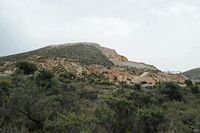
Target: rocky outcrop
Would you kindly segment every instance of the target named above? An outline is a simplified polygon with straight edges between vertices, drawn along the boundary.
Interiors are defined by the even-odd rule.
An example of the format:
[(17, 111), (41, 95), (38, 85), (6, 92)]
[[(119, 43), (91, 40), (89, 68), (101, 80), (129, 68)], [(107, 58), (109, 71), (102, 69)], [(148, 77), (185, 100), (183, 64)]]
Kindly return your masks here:
[(115, 66), (125, 67), (139, 69), (137, 70), (150, 71), (148, 70), (153, 71), (157, 71), (159, 70), (155, 67), (151, 65), (148, 65), (144, 63), (140, 63), (131, 61), (128, 60), (128, 58), (117, 53), (115, 50), (103, 47), (102, 47), (99, 45), (95, 46), (98, 48), (99, 48), (106, 57), (115, 64)]
[(97, 46), (102, 52), (103, 54), (111, 60), (122, 61), (122, 62), (127, 61), (128, 61), (127, 57), (123, 56), (118, 54), (115, 50), (106, 48), (105, 47)]

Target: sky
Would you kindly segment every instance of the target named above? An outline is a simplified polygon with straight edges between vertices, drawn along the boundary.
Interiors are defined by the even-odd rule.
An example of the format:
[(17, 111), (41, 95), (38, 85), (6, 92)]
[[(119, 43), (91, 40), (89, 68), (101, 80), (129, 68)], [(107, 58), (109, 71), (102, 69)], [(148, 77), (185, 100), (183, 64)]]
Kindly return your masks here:
[(144, 62), (155, 66), (159, 69), (165, 71), (183, 71), (198, 67), (200, 67), (200, 0), (16, 0), (0, 0), (0, 56), (4, 56), (32, 50), (43, 47), (48, 45), (78, 42), (93, 42), (101, 44), (103, 46), (114, 49), (121, 54), (126, 56), (130, 60), (140, 62)]

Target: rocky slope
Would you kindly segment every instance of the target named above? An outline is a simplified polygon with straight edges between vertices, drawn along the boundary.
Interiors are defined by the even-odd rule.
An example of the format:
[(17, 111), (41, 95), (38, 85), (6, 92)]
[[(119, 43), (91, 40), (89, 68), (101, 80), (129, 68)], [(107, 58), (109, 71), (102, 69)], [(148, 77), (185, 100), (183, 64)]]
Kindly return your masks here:
[(123, 81), (131, 84), (136, 83), (143, 83), (153, 85), (161, 81), (175, 81), (181, 83), (183, 83), (185, 79), (183, 75), (179, 74), (169, 74), (159, 71), (156, 67), (142, 63), (133, 62), (129, 61), (125, 56), (120, 55), (114, 50), (103, 47), (98, 44), (94, 43), (68, 43), (70, 44), (53, 45), (36, 50), (24, 53), (0, 58), (0, 73), (3, 74), (7, 73), (11, 73), (15, 71), (15, 64), (17, 61), (26, 60), (37, 64), (40, 69), (49, 69), (53, 71), (58, 74), (64, 73), (65, 71), (69, 71), (74, 73), (80, 75), (83, 71), (89, 74), (101, 74), (105, 76), (108, 81), (113, 81), (117, 83)]

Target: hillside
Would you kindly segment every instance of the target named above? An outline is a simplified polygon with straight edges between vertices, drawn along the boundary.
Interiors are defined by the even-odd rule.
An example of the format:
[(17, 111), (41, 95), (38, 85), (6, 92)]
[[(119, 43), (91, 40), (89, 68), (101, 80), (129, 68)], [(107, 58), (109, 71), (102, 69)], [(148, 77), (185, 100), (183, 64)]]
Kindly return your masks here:
[(106, 66), (108, 67), (113, 66), (113, 63), (107, 59), (107, 57), (101, 53), (101, 51), (97, 48), (96, 44), (80, 43), (76, 43), (78, 44), (70, 44), (58, 45), (54, 45), (46, 47), (36, 50), (33, 51), (20, 54), (4, 57), (0, 59), (2, 61), (14, 61), (25, 60), (29, 58), (34, 56), (47, 57), (52, 57), (50, 58), (58, 57), (63, 58), (77, 62), (84, 65), (89, 65), (96, 64)]
[[(149, 72), (145, 72), (138, 74), (127, 71), (120, 71), (119, 68), (108, 69), (102, 66), (90, 66), (87, 70), (94, 73), (84, 73), (78, 64), (65, 61), (57, 57), (53, 60), (50, 57), (40, 60), (41, 64), (37, 65), (35, 59), (16, 63), (13, 64), (14, 69), (12, 74), (8, 74), (0, 75), (0, 133), (175, 133), (199, 133), (200, 129), (200, 103), (200, 86), (196, 86), (182, 87), (178, 84), (180, 76), (171, 74)], [(115, 83), (115, 80), (107, 80), (110, 75), (118, 76), (122, 75), (122, 82)], [(153, 84), (151, 87), (143, 86), (148, 80), (151, 83), (159, 79), (165, 79), (166, 81), (159, 81), (159, 84)], [(125, 78), (130, 78), (132, 76), (134, 81), (141, 80), (141, 83), (131, 83), (125, 82)], [(64, 73), (54, 73), (62, 71), (60, 65), (63, 65)], [(80, 68), (80, 75), (76, 75), (77, 68)], [(172, 79), (177, 82), (171, 82)], [(46, 68), (41, 69), (40, 67)]]
[(200, 81), (200, 68), (195, 68), (197, 69), (193, 69), (185, 72), (182, 74), (184, 75), (192, 80), (196, 81)]
[(115, 50), (110, 49), (102, 47), (98, 44), (94, 43), (81, 42), (83, 43), (73, 43), (58, 45), (53, 45), (36, 50), (29, 52), (24, 53), (0, 58), (0, 61), (14, 61), (25, 60), (29, 58), (34, 56), (45, 57), (49, 57), (53, 58), (55, 57), (64, 58), (67, 60), (73, 61), (78, 63), (82, 65), (101, 65), (107, 67), (111, 67), (115, 65), (127, 67), (133, 67), (137, 69), (149, 70), (158, 71), (156, 70), (158, 69), (153, 66), (142, 63), (133, 62), (129, 62), (127, 58), (118, 54)]
[(177, 74), (169, 74), (161, 72), (157, 68), (152, 65), (148, 65), (144, 63), (139, 63), (130, 61), (124, 56), (118, 54), (115, 50), (103, 47), (98, 44), (94, 43), (88, 43), (85, 42), (81, 43), (73, 43), (58, 45), (53, 45), (32, 51), (15, 55), (8, 56), (0, 58), (0, 74), (6, 73), (10, 73), (14, 72), (16, 68), (15, 66), (16, 62), (22, 61), (26, 60), (35, 63), (41, 69), (49, 69), (53, 71), (57, 74), (61, 74), (65, 72), (65, 71), (69, 71), (74, 73), (79, 76), (83, 71), (89, 74), (101, 74), (105, 76), (108, 81), (113, 81), (117, 83), (122, 82), (126, 82), (130, 84), (137, 83), (142, 83), (140, 82), (146, 83), (150, 85), (154, 85), (159, 82), (164, 81), (175, 81), (180, 83), (184, 83), (185, 78), (181, 75)]
[(0, 58), (0, 133), (175, 133), (196, 133), (200, 132), (200, 103), (200, 86), (196, 85), (184, 86), (185, 77), (180, 74), (165, 73), (160, 71), (152, 65), (128, 61), (126, 57), (118, 54), (115, 50), (109, 49), (93, 43), (76, 43), (74, 44), (54, 45), (25, 53)]

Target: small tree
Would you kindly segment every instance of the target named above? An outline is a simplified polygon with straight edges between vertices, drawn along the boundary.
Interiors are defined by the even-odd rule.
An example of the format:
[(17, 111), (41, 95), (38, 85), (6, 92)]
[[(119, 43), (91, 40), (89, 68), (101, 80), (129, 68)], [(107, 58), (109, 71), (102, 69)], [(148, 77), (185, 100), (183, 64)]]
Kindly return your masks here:
[(35, 74), (33, 73), (37, 70), (37, 66), (35, 64), (25, 61), (21, 61), (23, 62), (18, 62), (17, 61), (16, 66), (20, 72), (21, 72), (28, 75), (33, 74)]

